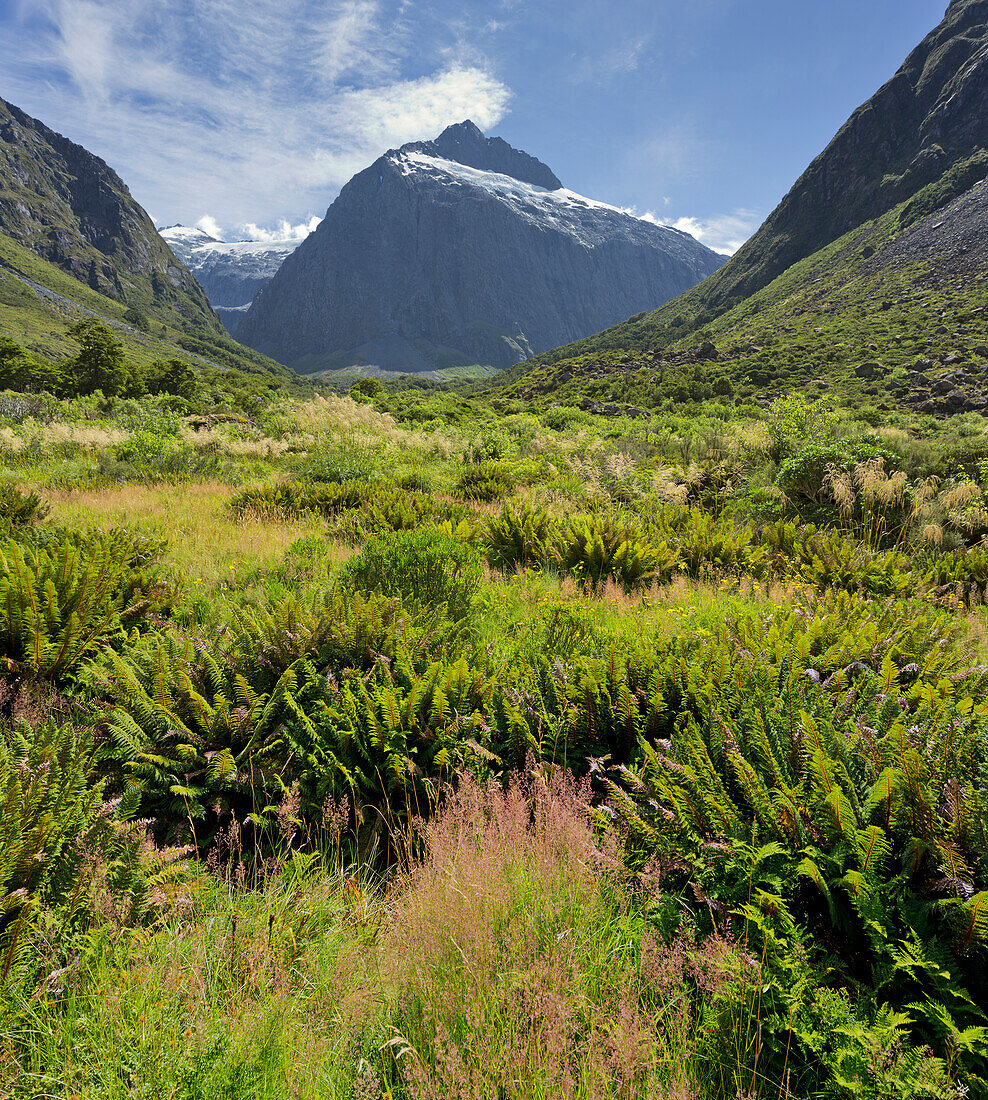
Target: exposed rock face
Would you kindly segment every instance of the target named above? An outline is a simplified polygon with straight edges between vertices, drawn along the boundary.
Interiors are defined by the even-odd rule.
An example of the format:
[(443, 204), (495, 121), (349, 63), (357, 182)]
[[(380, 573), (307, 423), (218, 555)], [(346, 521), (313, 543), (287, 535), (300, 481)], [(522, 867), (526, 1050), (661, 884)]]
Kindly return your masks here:
[(284, 263), (272, 281), (261, 290), (237, 332), (238, 339), (304, 372), (363, 364), (394, 371), (420, 371), (476, 362), (504, 368), (539, 352), (596, 331), (632, 313), (656, 307), (716, 270), (724, 260), (689, 236), (569, 192), (544, 164), (498, 139), (487, 140), (472, 122), (449, 128), (434, 142), (411, 144), (384, 155), (345, 187), (320, 226)]
[(877, 217), (954, 170), (959, 176), (954, 189), (943, 194), (948, 202), (988, 173), (988, 0), (952, 0), (942, 23), (914, 50), (897, 74), (851, 117), (824, 152), (811, 165), (759, 231), (705, 289), (704, 304), (714, 309), (754, 293), (791, 266), (864, 222)]
[(146, 212), (135, 202), (122, 180), (105, 162), (4, 101), (0, 99), (0, 231), (105, 295), (151, 311), (163, 309), (207, 330), (222, 331), (202, 290), (160, 237)]
[(270, 281), (285, 260), (301, 243), (299, 239), (260, 242), (256, 241), (222, 242), (199, 229), (178, 225), (159, 231), (175, 254), (194, 275), (220, 318), (231, 334), (236, 334), (238, 327), (258, 291)]

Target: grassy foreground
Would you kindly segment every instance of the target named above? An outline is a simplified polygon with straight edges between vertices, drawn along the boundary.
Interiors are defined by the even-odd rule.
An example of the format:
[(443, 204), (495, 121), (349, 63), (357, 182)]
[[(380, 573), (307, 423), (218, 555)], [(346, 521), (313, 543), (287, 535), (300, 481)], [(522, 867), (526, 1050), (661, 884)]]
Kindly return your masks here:
[(577, 409), (530, 410), (516, 402), (368, 386), (351, 397), (273, 398), (252, 420), (203, 416), (167, 399), (0, 397), (3, 539), (0, 549), (0, 1094), (15, 1097), (942, 1097), (984, 1095), (987, 1046), (988, 840), (985, 433), (979, 418), (860, 420), (852, 410), (788, 398), (768, 412), (713, 403), (641, 421), (600, 421)]

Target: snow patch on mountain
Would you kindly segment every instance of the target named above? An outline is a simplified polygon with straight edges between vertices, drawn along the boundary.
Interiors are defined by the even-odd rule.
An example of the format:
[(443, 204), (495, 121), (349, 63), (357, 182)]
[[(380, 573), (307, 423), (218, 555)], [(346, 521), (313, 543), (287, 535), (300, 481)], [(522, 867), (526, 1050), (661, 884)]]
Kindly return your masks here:
[(220, 317), (231, 333), (235, 333), (239, 321), (249, 308), (255, 295), (277, 272), (286, 258), (302, 243), (299, 237), (281, 240), (221, 241), (200, 228), (177, 225), (160, 230), (160, 234), (183, 264), (193, 273)]
[[(570, 232), (589, 247), (612, 237), (615, 219), (630, 219), (676, 237), (690, 237), (687, 232), (659, 223), (650, 215), (641, 216), (634, 211), (589, 198), (563, 187), (552, 190), (496, 172), (482, 170), (453, 161), (416, 151), (401, 150), (391, 155), (392, 162), (405, 177), (420, 173), (433, 176), (451, 188), (474, 189), (507, 204), (527, 220), (543, 224), (548, 223)], [(595, 232), (593, 218), (588, 219), (587, 214), (604, 219)]]

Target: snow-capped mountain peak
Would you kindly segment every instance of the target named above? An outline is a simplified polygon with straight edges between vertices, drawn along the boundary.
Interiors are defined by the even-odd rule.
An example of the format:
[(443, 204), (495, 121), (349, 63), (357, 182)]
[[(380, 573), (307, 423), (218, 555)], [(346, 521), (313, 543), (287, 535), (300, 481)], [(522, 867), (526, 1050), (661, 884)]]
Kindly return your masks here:
[[(530, 220), (543, 223), (548, 220), (558, 225), (568, 223), (568, 228), (590, 246), (600, 237), (612, 238), (615, 226), (629, 218), (649, 225), (649, 232), (664, 231), (675, 237), (689, 237), (684, 232), (670, 227), (657, 225), (654, 219), (641, 217), (633, 211), (581, 195), (562, 186), (552, 189), (522, 180), (501, 172), (480, 169), (451, 160), (421, 152), (413, 148), (390, 153), (391, 161), (403, 175), (410, 176), (416, 173), (431, 174), (452, 189), (475, 190), (509, 205), (520, 215)], [(604, 219), (595, 231), (587, 215)]]
[(183, 243), (198, 243), (218, 240), (200, 228), (176, 224), (176, 225), (159, 229), (159, 233), (165, 240)]
[(388, 152), (344, 186), (321, 225), (285, 263), (243, 320), (237, 338), (304, 373), (372, 366), (389, 372), (428, 371), (478, 364), (505, 368), (537, 352), (587, 336), (639, 312), (659, 306), (719, 268), (724, 260), (687, 235), (614, 206), (569, 191), (545, 163), (466, 122), (447, 129), (433, 141), (412, 143)]
[(178, 225), (159, 230), (160, 234), (183, 264), (193, 273), (226, 326), (233, 333), (257, 292), (274, 276), (284, 261), (302, 243), (298, 238), (270, 241), (221, 241), (197, 227)]

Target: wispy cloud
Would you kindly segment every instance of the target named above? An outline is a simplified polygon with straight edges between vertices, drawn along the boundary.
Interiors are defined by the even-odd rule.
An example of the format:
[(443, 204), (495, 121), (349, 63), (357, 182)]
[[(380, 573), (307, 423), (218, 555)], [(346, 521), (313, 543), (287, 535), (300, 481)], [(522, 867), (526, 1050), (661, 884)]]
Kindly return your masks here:
[(436, 56), (432, 68), (418, 52), (407, 21), (412, 5), (391, 0), (144, 0), (31, 0), (5, 26), (19, 40), (6, 42), (5, 94), (29, 109), (43, 88), (44, 119), (100, 154), (122, 172), (138, 198), (169, 220), (186, 220), (205, 207), (220, 225), (249, 225), (261, 232), (281, 232), (281, 226), (260, 230), (288, 212), (296, 229), (325, 208), (337, 188), (389, 146), (433, 136), (446, 125), (470, 116), (486, 128), (496, 125), (507, 111), (511, 93), (479, 57), (467, 62)]
[(647, 57), (652, 40), (652, 34), (640, 34), (636, 36), (629, 37), (597, 54), (590, 55), (584, 59), (575, 72), (576, 79), (595, 84), (603, 84), (617, 77), (627, 76), (637, 71)]
[(738, 210), (731, 214), (715, 215), (708, 218), (685, 216), (673, 220), (650, 213), (645, 214), (644, 218), (657, 224), (670, 225), (674, 228), (689, 234), (711, 249), (724, 255), (734, 255), (758, 228), (760, 221), (756, 212), (749, 210)]

